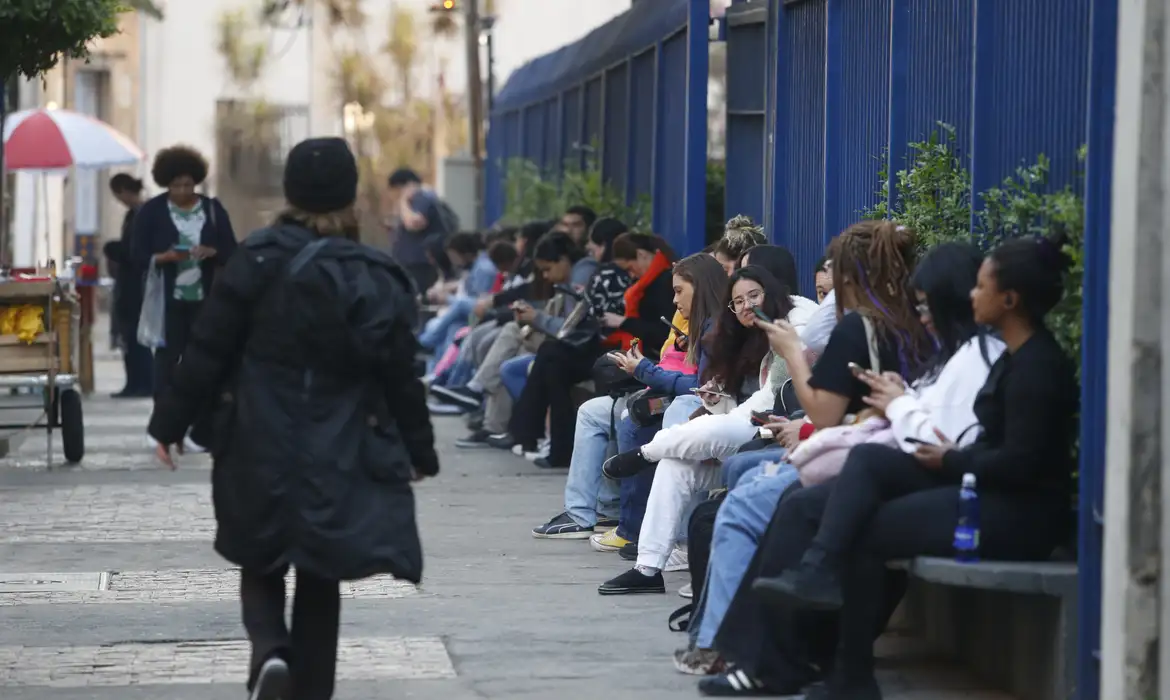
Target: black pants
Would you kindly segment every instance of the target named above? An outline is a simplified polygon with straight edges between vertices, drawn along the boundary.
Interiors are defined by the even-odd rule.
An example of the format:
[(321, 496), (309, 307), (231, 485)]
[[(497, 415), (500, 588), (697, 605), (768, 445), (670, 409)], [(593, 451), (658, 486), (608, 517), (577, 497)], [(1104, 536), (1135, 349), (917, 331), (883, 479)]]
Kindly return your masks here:
[(550, 453), (548, 459), (552, 465), (567, 467), (572, 457), (576, 420), (576, 408), (571, 397), (571, 387), (591, 377), (593, 364), (600, 349), (596, 342), (586, 347), (579, 347), (555, 340), (541, 343), (529, 372), (529, 377), (513, 410), (510, 429), (514, 439), (527, 448), (534, 449), (536, 443), (544, 433), (545, 415), (549, 416)]
[(169, 387), (173, 369), (178, 363), (190, 338), (192, 328), (202, 306), (203, 302), (187, 302), (172, 300), (166, 305), (165, 325), (166, 345), (154, 351), (154, 390), (156, 398), (164, 393)]
[(124, 318), (115, 322), (122, 340), (124, 369), (126, 378), (125, 392), (147, 394), (153, 392), (154, 380), (153, 360), (150, 349), (137, 342), (138, 318)]
[[(938, 472), (922, 468), (914, 457), (898, 449), (877, 445), (863, 445), (852, 449), (828, 501), (815, 543), (829, 552), (838, 552), (844, 605), (841, 611), (839, 673), (848, 678), (871, 678), (873, 674), (872, 631), (886, 620), (882, 617), (883, 587), (887, 562), (919, 556), (952, 556), (960, 487)], [(980, 557), (997, 560), (1046, 560), (1066, 535), (1068, 498), (1045, 493), (1006, 493), (984, 487), (980, 492)]]
[(253, 688), (259, 670), (264, 661), (275, 655), (285, 659), (291, 670), (292, 700), (330, 700), (334, 693), (340, 618), (340, 590), (338, 582), (322, 579), (298, 570), (292, 616), (291, 633), (285, 618), (286, 597), (285, 576), (289, 567), (282, 567), (276, 571), (264, 574), (246, 571), (241, 571), (241, 602), (243, 622), (252, 648), (248, 689)]
[[(786, 492), (720, 631), (716, 646), (733, 660), (767, 681), (779, 684), (810, 675), (812, 665), (834, 666), (846, 677), (873, 675), (872, 642), (884, 627), (905, 589), (905, 575), (885, 568), (889, 561), (920, 556), (951, 556), (958, 503), (958, 484), (948, 484), (941, 474), (923, 469), (913, 457), (897, 449), (874, 445), (862, 445), (852, 449), (839, 477), (828, 484)], [(1046, 558), (1067, 533), (1067, 500), (1056, 496), (999, 492), (981, 489), (981, 556), (993, 560), (1028, 560)], [(812, 541), (840, 555), (844, 604), (840, 614), (799, 611), (764, 613), (749, 590), (751, 579), (762, 576), (774, 576), (797, 564)]]

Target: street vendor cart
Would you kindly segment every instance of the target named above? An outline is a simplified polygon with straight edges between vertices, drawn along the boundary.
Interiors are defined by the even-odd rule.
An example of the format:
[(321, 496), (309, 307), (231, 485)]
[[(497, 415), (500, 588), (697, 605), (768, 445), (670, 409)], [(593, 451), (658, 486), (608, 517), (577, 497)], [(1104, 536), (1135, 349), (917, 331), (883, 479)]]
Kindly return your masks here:
[(81, 397), (77, 389), (76, 359), (75, 355), (77, 311), (76, 296), (71, 286), (49, 274), (15, 274), (0, 281), (0, 389), (18, 390), (13, 400), (0, 405), (6, 413), (40, 411), (40, 418), (33, 421), (0, 421), (0, 429), (17, 430), (45, 429), (48, 467), (53, 463), (53, 431), (60, 428), (64, 460), (73, 465), (84, 458), (84, 430)]

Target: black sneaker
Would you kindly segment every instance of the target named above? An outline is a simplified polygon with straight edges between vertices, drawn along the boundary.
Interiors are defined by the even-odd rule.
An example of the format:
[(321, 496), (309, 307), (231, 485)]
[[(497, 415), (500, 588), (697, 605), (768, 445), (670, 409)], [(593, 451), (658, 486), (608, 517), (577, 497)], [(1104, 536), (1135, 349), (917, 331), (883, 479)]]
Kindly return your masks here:
[(474, 431), (483, 430), (485, 417), (484, 412), (481, 410), (468, 414), (466, 418), (468, 429)]
[(482, 405), (484, 398), (482, 393), (473, 390), (465, 386), (455, 387), (435, 386), (431, 387), (430, 392), (436, 397), (445, 402), (464, 407), (470, 410), (478, 410)]
[(699, 681), (698, 687), (700, 695), (710, 697), (747, 697), (792, 696), (800, 694), (801, 687), (785, 688), (774, 688), (749, 675), (741, 669), (736, 668), (721, 674), (707, 677)]
[(823, 566), (813, 566), (802, 563), (796, 567), (786, 570), (779, 577), (759, 578), (752, 583), (752, 589), (766, 603), (777, 605), (789, 605), (804, 609), (828, 611), (840, 609), (843, 605), (842, 592), (839, 578), (830, 568)]
[(618, 527), (619, 525), (619, 519), (605, 516), (599, 516), (596, 526), (597, 529), (606, 530)]
[(536, 467), (543, 469), (567, 469), (571, 466), (568, 464), (556, 464), (550, 461), (548, 457), (537, 457), (533, 462)]
[(534, 538), (543, 539), (587, 539), (594, 533), (594, 528), (579, 525), (566, 513), (562, 513), (543, 525), (533, 529), (532, 534)]
[(494, 448), (505, 450), (510, 450), (517, 444), (515, 439), (508, 432), (489, 435), (487, 440), (487, 444)]
[(280, 656), (272, 656), (265, 661), (258, 672), (255, 684), (248, 700), (291, 700), (289, 664)]
[(629, 542), (622, 547), (619, 551), (619, 557), (624, 560), (629, 561), (636, 561), (638, 557), (638, 547), (637, 542)]
[(618, 480), (634, 476), (653, 466), (653, 463), (645, 459), (640, 448), (614, 456), (603, 463), (602, 472), (607, 478)]
[(640, 573), (637, 569), (632, 568), (626, 572), (602, 584), (597, 591), (602, 595), (619, 595), (649, 593), (655, 593), (664, 594), (666, 589), (661, 571), (649, 576)]
[(491, 436), (487, 431), (481, 430), (476, 430), (467, 437), (454, 442), (455, 447), (463, 449), (481, 449), (490, 447), (487, 440)]

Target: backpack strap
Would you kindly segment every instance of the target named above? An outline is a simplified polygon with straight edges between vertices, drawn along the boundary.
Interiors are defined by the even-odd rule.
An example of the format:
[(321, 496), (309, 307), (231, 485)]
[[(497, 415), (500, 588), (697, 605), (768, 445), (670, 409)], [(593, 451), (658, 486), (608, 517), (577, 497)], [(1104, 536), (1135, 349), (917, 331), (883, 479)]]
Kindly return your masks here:
[(876, 373), (881, 373), (880, 359), (875, 329), (872, 320), (867, 316), (862, 315), (862, 319), (865, 330), (867, 344), (870, 362), (870, 369)]

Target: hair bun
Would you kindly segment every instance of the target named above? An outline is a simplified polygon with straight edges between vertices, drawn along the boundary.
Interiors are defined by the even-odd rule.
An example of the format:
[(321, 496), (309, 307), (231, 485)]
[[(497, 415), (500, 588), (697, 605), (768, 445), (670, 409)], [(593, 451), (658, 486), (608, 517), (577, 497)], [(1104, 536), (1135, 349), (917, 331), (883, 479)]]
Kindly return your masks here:
[(1041, 251), (1041, 258), (1046, 265), (1062, 274), (1068, 271), (1072, 264), (1072, 258), (1063, 250), (1070, 241), (1069, 236), (1062, 230), (1058, 230), (1049, 236), (1036, 236), (1036, 242)]

